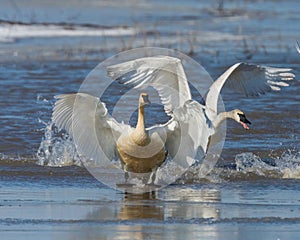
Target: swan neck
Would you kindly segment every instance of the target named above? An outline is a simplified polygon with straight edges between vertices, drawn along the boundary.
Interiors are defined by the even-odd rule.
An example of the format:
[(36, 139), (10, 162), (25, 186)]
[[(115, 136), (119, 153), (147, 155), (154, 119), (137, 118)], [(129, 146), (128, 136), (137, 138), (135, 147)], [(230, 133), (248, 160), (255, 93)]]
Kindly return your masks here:
[(140, 104), (139, 103), (138, 112), (138, 119), (137, 123), (136, 128), (137, 129), (140, 131), (145, 131), (145, 123), (144, 106)]
[(131, 137), (132, 141), (136, 144), (141, 146), (145, 146), (150, 143), (150, 138), (147, 132), (146, 131), (145, 127), (144, 110), (144, 106), (140, 105), (139, 104), (138, 113), (138, 119), (136, 127), (134, 131), (132, 132)]
[(233, 117), (231, 113), (232, 112), (222, 112), (218, 114), (216, 118), (213, 122), (214, 127), (217, 128), (222, 124), (222, 122), (229, 118), (232, 118), (233, 120)]

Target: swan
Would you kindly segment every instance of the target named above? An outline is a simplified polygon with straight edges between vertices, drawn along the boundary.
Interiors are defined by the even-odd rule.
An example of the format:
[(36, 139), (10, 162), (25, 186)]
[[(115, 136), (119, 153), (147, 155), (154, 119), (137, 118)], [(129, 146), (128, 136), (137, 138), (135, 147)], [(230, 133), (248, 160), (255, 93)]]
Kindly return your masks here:
[[(127, 172), (142, 173), (154, 172), (163, 163), (166, 158), (165, 145), (165, 134), (155, 130), (145, 128), (145, 116), (144, 109), (146, 105), (150, 104), (147, 93), (141, 93), (139, 98), (138, 113), (138, 120), (135, 128), (123, 123), (119, 123), (109, 115), (105, 105), (98, 98), (86, 93), (78, 93), (76, 94), (63, 94), (55, 96), (56, 100), (52, 115), (52, 120), (59, 129), (64, 129), (73, 138), (79, 139), (75, 143), (78, 152), (83, 159), (87, 158), (91, 160), (100, 160), (106, 163), (118, 157), (121, 161), (122, 167), (125, 172), (125, 177), (126, 183), (129, 176)], [(151, 178), (155, 179), (155, 174)]]
[(52, 115), (52, 120), (59, 129), (65, 129), (74, 140), (77, 151), (81, 156), (101, 164), (107, 164), (113, 159), (120, 158), (125, 172), (154, 172), (166, 161), (166, 155), (179, 166), (186, 169), (194, 163), (203, 159), (207, 150), (211, 136), (216, 133), (216, 130), (225, 119), (232, 119), (240, 124), (247, 130), (250, 123), (243, 111), (237, 109), (227, 112), (218, 113), (217, 108), (218, 97), (222, 88), (226, 85), (248, 96), (259, 95), (272, 90), (279, 91), (281, 87), (289, 85), (285, 82), (294, 78), (291, 69), (279, 68), (274, 68), (244, 63), (236, 63), (224, 72), (209, 88), (204, 102), (200, 103), (192, 99), (190, 90), (183, 66), (180, 59), (168, 56), (154, 56), (132, 60), (107, 67), (107, 73), (109, 77), (129, 87), (142, 90), (150, 86), (157, 90), (166, 114), (171, 118), (167, 123), (145, 128), (144, 121), (144, 106), (149, 103), (148, 95), (144, 92), (140, 96), (139, 103), (138, 122), (135, 128), (117, 121), (109, 114), (105, 105), (99, 98), (86, 93), (66, 94), (55, 96), (56, 100)]
[[(251, 124), (242, 110), (236, 109), (226, 112), (218, 112), (218, 98), (223, 87), (230, 88), (246, 96), (258, 96), (270, 91), (280, 91), (282, 87), (290, 86), (286, 81), (294, 80), (295, 75), (292, 73), (290, 68), (276, 68), (241, 62), (233, 65), (217, 78), (209, 88), (202, 103), (200, 103), (192, 99), (186, 76), (180, 59), (174, 57), (164, 56), (149, 57), (141, 58), (107, 67), (107, 75), (123, 84), (136, 89), (143, 89), (150, 86), (157, 90), (165, 109), (166, 113), (171, 116), (173, 121), (182, 121), (186, 115), (197, 112), (202, 116), (196, 115), (188, 119), (190, 125), (193, 120), (202, 123), (192, 129), (198, 132), (200, 138), (195, 140), (194, 144), (202, 149), (200, 158), (206, 151), (210, 137), (217, 132), (221, 123), (227, 119), (231, 119), (242, 125), (244, 129), (249, 129), (248, 124)], [(176, 141), (176, 139), (171, 140)]]
[[(173, 57), (165, 56), (158, 56), (154, 57), (147, 57), (134, 60), (108, 67), (108, 75), (121, 83), (137, 89), (142, 89), (151, 86), (157, 90), (165, 107), (166, 113), (170, 115), (174, 110), (180, 111), (187, 102), (193, 103), (194, 108), (203, 109), (203, 114), (208, 117), (210, 124), (207, 125), (216, 130), (225, 119), (232, 119), (242, 125), (245, 129), (249, 129), (248, 124), (252, 124), (246, 117), (243, 111), (237, 109), (227, 112), (222, 112), (218, 113), (217, 109), (218, 99), (223, 86), (227, 86), (232, 89), (247, 96), (258, 96), (269, 91), (279, 91), (281, 87), (290, 86), (286, 81), (293, 80), (295, 76), (289, 68), (275, 68), (245, 63), (236, 63), (229, 68), (219, 77), (214, 82), (207, 91), (205, 101), (201, 104), (191, 99), (191, 95), (181, 61), (181, 60)], [(174, 98), (174, 93), (170, 93), (170, 89), (175, 87), (175, 91), (180, 90), (179, 99)], [(175, 81), (169, 77), (175, 74), (181, 75)]]
[(117, 141), (117, 151), (121, 161), (122, 161), (124, 167), (123, 167), (126, 172), (143, 173), (153, 172), (163, 163), (166, 158), (164, 142), (159, 135), (154, 132), (152, 132), (150, 136), (149, 133), (145, 128), (145, 122), (144, 109), (145, 105), (150, 104), (147, 93), (141, 93), (139, 98), (138, 115), (138, 119), (136, 127), (131, 131), (120, 136)]

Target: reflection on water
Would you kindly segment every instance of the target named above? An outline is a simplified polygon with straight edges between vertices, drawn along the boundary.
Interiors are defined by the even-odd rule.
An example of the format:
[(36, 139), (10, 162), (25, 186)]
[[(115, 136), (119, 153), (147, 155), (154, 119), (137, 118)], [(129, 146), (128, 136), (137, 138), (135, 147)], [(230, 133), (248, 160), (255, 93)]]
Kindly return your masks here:
[(209, 204), (212, 203), (217, 203), (221, 201), (221, 197), (219, 189), (211, 189), (205, 188), (201, 189), (185, 188), (179, 189), (167, 188), (163, 193), (162, 197), (165, 201), (169, 201), (170, 203), (165, 210), (165, 218), (168, 219), (172, 218), (189, 219), (210, 219), (219, 220), (219, 210), (217, 209), (215, 204)]
[[(299, 209), (300, 189), (298, 180), (286, 180), (276, 179), (257, 182), (255, 181), (229, 182), (222, 184), (207, 184), (171, 185), (158, 192), (152, 192), (141, 194), (122, 194), (98, 184), (93, 178), (81, 177), (67, 178), (69, 185), (62, 186), (58, 184), (67, 181), (57, 174), (58, 182), (50, 176), (39, 180), (38, 176), (34, 183), (26, 176), (19, 181), (12, 181), (13, 176), (1, 176), (0, 201), (0, 231), (4, 232), (3, 239), (7, 239), (8, 234), (12, 234), (17, 240), (20, 235), (20, 229), (25, 229), (30, 234), (38, 234), (44, 239), (184, 239), (239, 239), (244, 233), (251, 234), (256, 227), (261, 230), (255, 233), (258, 239), (274, 239), (278, 224), (286, 224), (292, 232), (287, 236), (294, 236), (300, 223)], [(269, 230), (270, 236), (260, 227), (262, 222)], [(236, 234), (237, 238), (231, 238), (233, 230)], [(46, 230), (48, 238), (44, 238)]]
[(121, 205), (122, 206), (118, 214), (118, 218), (122, 220), (147, 219), (163, 220), (174, 219), (178, 218), (187, 220), (196, 218), (211, 219), (219, 219), (219, 212), (214, 205), (210, 205), (209, 203), (216, 203), (221, 201), (220, 191), (216, 189), (211, 189), (175, 188), (167, 188), (163, 191), (159, 192), (150, 192), (142, 194), (127, 194), (125, 195)]
[[(215, 220), (219, 220), (219, 211), (215, 204), (221, 202), (221, 195), (219, 190), (215, 188), (211, 189), (207, 188), (196, 189), (198, 188), (182, 188), (177, 186), (173, 186), (164, 189), (159, 192), (149, 192), (141, 194), (122, 194), (119, 202), (107, 202), (87, 214), (84, 221), (91, 223), (89, 227), (83, 227), (79, 237), (86, 239), (93, 239), (100, 236), (106, 239), (182, 239), (186, 233), (186, 223), (200, 223)], [(192, 231), (187, 237), (198, 235), (194, 225)], [(208, 231), (213, 231), (214, 227), (207, 226)], [(75, 236), (72, 233), (72, 237), (78, 237), (77, 232)], [(94, 203), (98, 206), (101, 202), (97, 202)], [(177, 225), (178, 223), (183, 225)]]
[[(119, 202), (108, 203), (103, 206), (96, 208), (94, 212), (87, 214), (84, 221), (93, 223), (87, 228), (83, 227), (81, 235), (85, 230), (84, 239), (94, 239), (95, 236), (99, 236), (109, 239), (200, 239), (204, 238), (213, 239), (219, 238), (226, 239), (239, 239), (246, 231), (249, 235), (254, 230), (250, 226), (255, 226), (259, 227), (262, 221), (267, 227), (283, 221), (292, 222), (296, 224), (300, 222), (300, 218), (297, 210), (299, 207), (297, 200), (300, 196), (298, 190), (293, 187), (294, 182), (278, 183), (276, 190), (267, 181), (264, 186), (249, 182), (241, 184), (216, 185), (210, 184), (201, 186), (197, 185), (186, 186), (176, 185), (170, 186), (158, 192), (146, 193), (140, 195), (130, 194), (120, 195)], [(272, 239), (274, 235), (267, 234), (261, 229), (255, 233), (258, 238)], [(285, 192), (285, 196), (278, 196), (278, 192)], [(276, 232), (276, 227), (272, 226), (269, 230)], [(97, 221), (91, 222), (91, 215), (93, 220), (98, 219)], [(235, 237), (232, 236), (232, 232), (235, 232)]]
[(209, 204), (212, 203), (217, 203), (221, 202), (221, 197), (219, 189), (210, 189), (206, 188), (200, 189), (169, 187), (160, 192), (150, 192), (142, 194), (125, 194), (119, 211), (116, 217), (121, 220), (149, 219), (158, 220), (183, 219), (187, 220), (196, 219), (212, 219), (219, 220), (219, 212), (215, 204)]
[[(117, 214), (117, 219), (128, 221), (138, 222), (140, 219), (142, 222), (147, 221), (164, 221), (164, 211), (163, 206), (159, 204), (156, 200), (156, 192), (148, 192), (141, 194), (125, 194), (119, 211)], [(126, 225), (121, 225), (116, 227), (116, 234), (114, 239), (124, 239), (124, 232), (126, 232), (126, 239), (150, 239), (152, 233), (146, 230), (150, 227), (146, 224), (133, 224), (136, 226)]]
[(156, 192), (146, 192), (148, 193), (138, 194), (125, 194), (121, 206), (121, 208), (118, 214), (118, 219), (123, 220), (146, 219), (164, 220), (164, 212), (162, 206), (158, 205), (156, 199)]

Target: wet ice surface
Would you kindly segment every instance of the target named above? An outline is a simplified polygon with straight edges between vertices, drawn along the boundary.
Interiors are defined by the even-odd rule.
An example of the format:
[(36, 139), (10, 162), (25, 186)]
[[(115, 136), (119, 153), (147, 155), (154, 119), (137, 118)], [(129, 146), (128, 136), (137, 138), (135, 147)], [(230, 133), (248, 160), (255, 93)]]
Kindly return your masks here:
[[(75, 0), (64, 4), (54, 0), (49, 4), (31, 0), (25, 4), (21, 1), (4, 1), (0, 10), (0, 69), (1, 103), (0, 154), (0, 232), (4, 239), (172, 239), (298, 239), (300, 226), (299, 185), (300, 170), (299, 145), (299, 80), (295, 81), (278, 93), (272, 93), (256, 98), (247, 98), (225, 91), (222, 96), (227, 110), (241, 108), (252, 123), (250, 131), (246, 131), (233, 122), (228, 121), (227, 137), (221, 159), (211, 174), (204, 179), (200, 178), (197, 168), (192, 169), (177, 183), (153, 194), (135, 195), (126, 195), (106, 187), (92, 178), (84, 168), (73, 165), (79, 163), (69, 155), (46, 160), (41, 166), (34, 164), (38, 161), (36, 154), (42, 140), (49, 129), (54, 94), (76, 92), (85, 77), (98, 63), (120, 51), (140, 46), (154, 46), (174, 48), (189, 54), (205, 68), (214, 79), (235, 62), (243, 61), (279, 67), (291, 67), (298, 78), (300, 57), (295, 48), (296, 40), (300, 40), (299, 10), (299, 1), (259, 1), (254, 3), (247, 1), (225, 1), (224, 10), (218, 10), (218, 2), (206, 1), (174, 1), (170, 4), (163, 4), (158, 1), (145, 2), (119, 1), (111, 3), (107, 1), (92, 1), (88, 4)], [(107, 99), (109, 107), (117, 98), (119, 88)], [(158, 121), (153, 115), (149, 114), (151, 123)], [(56, 168), (49, 166), (64, 166)]]
[(218, 184), (209, 183), (182, 185), (172, 185), (158, 192), (148, 193), (138, 195), (121, 193), (103, 186), (82, 169), (72, 169), (78, 172), (70, 177), (71, 168), (50, 168), (46, 170), (40, 166), (31, 166), (32, 170), (43, 174), (35, 174), (34, 178), (27, 178), (23, 171), (23, 176), (16, 174), (16, 170), (23, 165), (16, 165), (14, 175), (1, 176), (0, 203), (0, 230), (4, 239), (21, 239), (28, 235), (32, 238), (54, 239), (52, 238), (67, 239), (179, 239), (185, 238), (190, 239), (251, 239), (276, 239), (280, 238), (297, 239), (300, 221), (299, 212), (300, 200), (299, 182), (295, 180), (284, 180), (268, 179), (257, 181), (246, 180), (237, 182), (226, 182)]

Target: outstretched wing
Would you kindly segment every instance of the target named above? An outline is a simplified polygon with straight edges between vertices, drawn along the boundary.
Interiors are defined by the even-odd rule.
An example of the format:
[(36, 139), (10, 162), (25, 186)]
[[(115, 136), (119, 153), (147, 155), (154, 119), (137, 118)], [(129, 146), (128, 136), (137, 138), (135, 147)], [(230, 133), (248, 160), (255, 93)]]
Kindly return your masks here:
[(211, 86), (207, 94), (206, 99), (206, 106), (211, 110), (217, 113), (217, 107), (218, 97), (220, 93), (223, 86), (228, 87), (247, 96), (257, 96), (273, 90), (278, 92), (282, 87), (290, 85), (285, 81), (294, 80), (295, 75), (289, 71), (292, 69), (284, 68), (274, 68), (270, 67), (244, 63), (237, 63), (232, 66), (223, 73)]
[(91, 160), (98, 165), (107, 165), (115, 156), (116, 138), (118, 138), (120, 134), (127, 126), (120, 124), (110, 117), (107, 111), (105, 104), (100, 101), (99, 98), (83, 93), (79, 93), (75, 94), (65, 94), (54, 96), (57, 100), (53, 109), (52, 120), (58, 128), (66, 130), (74, 140), (78, 153), (85, 159)]
[(156, 89), (164, 106), (165, 112), (171, 116), (174, 109), (183, 105), (187, 100), (191, 99), (191, 94), (183, 67), (180, 59), (167, 56), (156, 56), (154, 57), (149, 57), (141, 58), (107, 67), (107, 75), (123, 84), (139, 89), (143, 89), (150, 86)]

